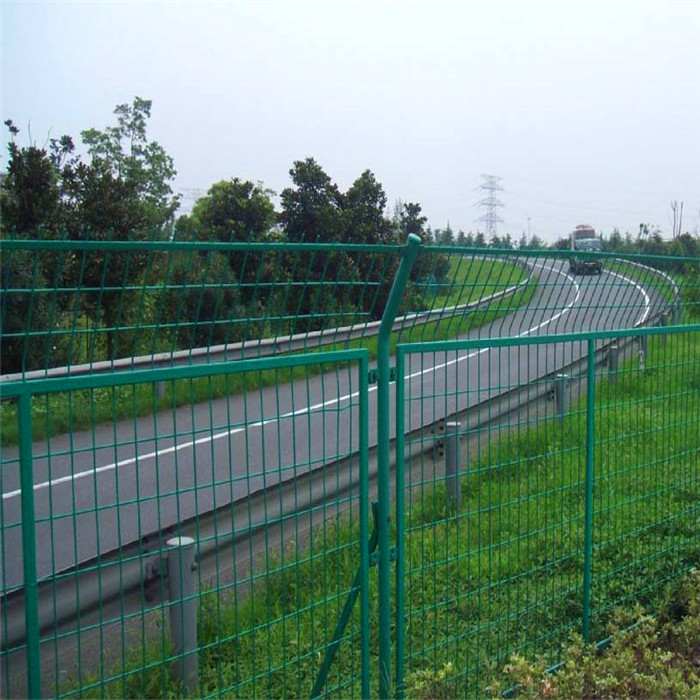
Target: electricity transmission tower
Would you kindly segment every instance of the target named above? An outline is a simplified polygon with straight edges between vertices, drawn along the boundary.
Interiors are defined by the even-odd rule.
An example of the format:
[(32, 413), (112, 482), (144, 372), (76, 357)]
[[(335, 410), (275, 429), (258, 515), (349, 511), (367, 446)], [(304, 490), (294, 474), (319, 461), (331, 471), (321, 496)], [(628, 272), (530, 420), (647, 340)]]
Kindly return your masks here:
[(503, 223), (497, 212), (498, 208), (504, 206), (502, 202), (496, 198), (496, 193), (504, 189), (500, 182), (502, 178), (497, 176), (481, 174), (482, 182), (478, 189), (485, 192), (487, 195), (476, 204), (485, 209), (485, 213), (475, 221), (485, 224), (485, 233), (489, 242), (497, 235), (497, 223)]

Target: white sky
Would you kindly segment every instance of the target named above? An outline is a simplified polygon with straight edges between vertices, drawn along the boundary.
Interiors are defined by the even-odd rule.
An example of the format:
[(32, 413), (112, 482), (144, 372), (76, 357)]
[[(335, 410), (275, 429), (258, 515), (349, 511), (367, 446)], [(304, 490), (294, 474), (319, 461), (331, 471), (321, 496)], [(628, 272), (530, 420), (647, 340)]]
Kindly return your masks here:
[(77, 138), (81, 129), (110, 125), (114, 106), (138, 96), (154, 100), (149, 132), (175, 158), (179, 187), (207, 189), (216, 180), (236, 176), (261, 181), (278, 192), (290, 184), (288, 172), (294, 160), (313, 155), (343, 190), (367, 167), (382, 181), (391, 204), (397, 198), (421, 203), (432, 227), (477, 230), (480, 173), (501, 175), (503, 187), (500, 231), (519, 237), (530, 218), (531, 231), (550, 240), (585, 221), (609, 233), (614, 226), (636, 233), (641, 221), (671, 230), (670, 200), (684, 201), (684, 229), (694, 230), (700, 223), (700, 3), (696, 2), (423, 2), (325, 2), (2, 2), (2, 119), (13, 118), (26, 140), (28, 121), (36, 143), (67, 132)]

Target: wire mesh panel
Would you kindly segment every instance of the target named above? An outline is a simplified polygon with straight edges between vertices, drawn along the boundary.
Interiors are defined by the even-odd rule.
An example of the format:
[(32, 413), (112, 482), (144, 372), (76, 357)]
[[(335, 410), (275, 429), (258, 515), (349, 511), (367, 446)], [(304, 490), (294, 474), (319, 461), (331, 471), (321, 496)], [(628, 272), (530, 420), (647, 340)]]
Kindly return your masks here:
[[(397, 613), (397, 686), (409, 694), (429, 687), (454, 696), (482, 696), (514, 653), (545, 659), (553, 667), (559, 660), (562, 646), (575, 631), (591, 642), (604, 638), (613, 608), (657, 594), (663, 581), (676, 578), (700, 561), (697, 539), (700, 445), (697, 374), (700, 369), (700, 326), (694, 325), (685, 333), (664, 334), (661, 329), (594, 333), (400, 346), (397, 361), (397, 543), (399, 554), (396, 587)], [(578, 345), (585, 359), (562, 366), (552, 347)]]
[[(155, 696), (196, 692), (172, 680), (170, 665), (182, 669), (192, 654), (176, 651), (170, 629), (173, 536), (192, 537), (196, 543), (198, 632), (196, 693), (207, 696), (389, 695), (440, 675), (451, 694), (483, 691), (490, 675), (483, 662), (498, 664), (514, 649), (543, 653), (553, 662), (569, 630), (599, 636), (613, 607), (645, 591), (635, 583), (645, 571), (670, 573), (687, 565), (697, 550), (682, 538), (692, 530), (696, 418), (693, 388), (697, 361), (693, 343), (672, 331), (664, 345), (661, 330), (700, 318), (700, 274), (697, 259), (558, 251), (483, 250), (424, 245), (416, 237), (406, 246), (170, 241), (0, 240), (0, 456), (2, 576), (1, 694), (43, 687), (56, 695)], [(396, 566), (397, 672), (391, 669), (390, 571)], [(368, 512), (368, 457), (375, 448), (379, 501), (373, 520)], [(389, 489), (389, 441), (397, 440), (397, 490)], [(390, 500), (396, 495), (396, 553), (390, 548)], [(612, 453), (629, 433), (631, 455)], [(369, 594), (369, 565), (377, 563), (378, 581)], [(378, 658), (368, 662), (369, 635)], [(615, 557), (636, 547), (634, 559)], [(396, 353), (397, 380), (389, 357)]]
[(636, 355), (642, 349), (644, 363), (641, 368), (637, 358), (623, 364), (600, 387), (596, 404), (594, 444), (595, 463), (591, 614), (592, 639), (606, 636), (606, 621), (613, 609), (633, 606), (635, 602), (651, 599), (661, 586), (700, 562), (698, 544), (700, 505), (700, 333), (696, 332), (654, 335), (633, 346)]
[[(3, 696), (26, 695), (28, 679), (39, 673), (45, 693), (57, 696), (161, 697), (184, 692), (169, 670), (178, 659), (169, 623), (174, 571), (166, 569), (169, 539), (190, 536), (195, 542), (197, 628), (195, 653), (199, 662), (197, 695), (301, 697), (309, 694), (349, 594), (359, 599), (336, 641), (342, 650), (326, 677), (325, 692), (344, 697), (362, 696), (368, 641), (367, 607), (369, 516), (367, 501), (367, 351), (351, 350), (308, 357), (292, 357), (4, 385), (3, 396), (30, 395), (32, 425), (52, 421), (52, 395), (58, 391), (68, 403), (69, 428), (73, 409), (86, 410), (94, 418), (88, 428), (53, 437), (47, 428), (44, 440), (22, 441), (31, 425), (20, 424), (20, 447), (3, 444), (2, 503), (3, 648), (1, 657)], [(137, 404), (148, 392), (155, 405), (154, 381), (166, 381), (168, 396), (190, 392), (190, 404), (140, 418)], [(196, 385), (205, 390), (217, 380), (226, 383), (228, 398), (198, 403)], [(29, 465), (32, 520), (22, 518), (27, 490), (23, 449), (28, 444), (32, 452)], [(22, 613), (35, 606), (40, 639), (27, 634)], [(107, 404), (114, 418), (106, 425), (96, 419), (97, 404)], [(27, 573), (28, 540), (35, 543), (35, 572)], [(39, 667), (26, 666), (33, 641), (39, 645)], [(132, 409), (128, 421), (117, 411), (119, 402)]]
[[(1, 240), (2, 258), (0, 262), (0, 363), (3, 377), (65, 376), (113, 369), (259, 357), (322, 346), (360, 342), (373, 353), (379, 323), (405, 246), (381, 245), (148, 241), (31, 240), (19, 239)], [(459, 337), (465, 334), (518, 335), (531, 328), (538, 319), (546, 320), (550, 332), (606, 327), (625, 327), (644, 322), (656, 309), (667, 308), (670, 323), (678, 317), (679, 285), (694, 291), (684, 295), (684, 306), (698, 308), (700, 300), (697, 259), (583, 253), (603, 268), (599, 275), (573, 273), (569, 253), (562, 251), (479, 250), (442, 246), (422, 246), (404, 290), (392, 342), (421, 342)]]

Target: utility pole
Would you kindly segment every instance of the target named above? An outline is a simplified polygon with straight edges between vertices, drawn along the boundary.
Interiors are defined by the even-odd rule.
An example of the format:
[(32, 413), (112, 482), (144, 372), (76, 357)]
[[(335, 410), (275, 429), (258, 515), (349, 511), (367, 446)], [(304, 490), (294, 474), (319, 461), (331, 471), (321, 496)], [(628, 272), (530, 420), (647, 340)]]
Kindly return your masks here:
[(485, 232), (488, 238), (489, 242), (497, 235), (497, 223), (503, 223), (497, 212), (498, 208), (503, 207), (503, 203), (496, 198), (496, 193), (504, 189), (500, 182), (502, 178), (497, 176), (481, 174), (482, 182), (478, 189), (486, 193), (486, 196), (476, 203), (482, 208), (485, 209), (485, 213), (475, 221), (485, 224)]

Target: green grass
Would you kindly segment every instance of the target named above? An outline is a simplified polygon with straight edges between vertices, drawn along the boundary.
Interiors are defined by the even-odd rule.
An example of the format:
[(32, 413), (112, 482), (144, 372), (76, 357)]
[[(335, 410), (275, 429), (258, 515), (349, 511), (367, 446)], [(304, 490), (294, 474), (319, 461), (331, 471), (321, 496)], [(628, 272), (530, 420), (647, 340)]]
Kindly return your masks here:
[[(483, 697), (494, 673), (515, 653), (555, 664), (572, 633), (581, 630), (583, 570), (586, 400), (576, 402), (561, 425), (551, 421), (514, 426), (486, 442), (487, 433), (462, 480), (463, 506), (458, 514), (448, 505), (442, 480), (433, 477), (433, 465), (426, 457), (406, 494), (406, 643), (404, 655), (409, 680), (440, 677), (440, 697)], [(622, 368), (617, 382), (598, 381), (595, 406), (595, 479), (593, 533), (592, 639), (601, 639), (616, 608), (657, 601), (664, 583), (679, 577), (700, 562), (697, 534), (700, 515), (700, 340), (697, 333), (649, 341), (650, 355), (644, 373), (631, 363)], [(232, 589), (202, 593), (200, 613), (200, 695), (232, 697), (308, 697), (347, 590), (358, 566), (357, 530), (344, 520), (317, 532), (311, 545), (266, 553), (250, 596)], [(83, 678), (82, 696), (164, 697), (177, 695), (162, 661), (167, 651), (165, 642), (134, 651), (123, 667), (105, 669), (105, 678)], [(329, 694), (335, 697), (359, 697), (359, 616), (356, 610), (329, 678)], [(377, 653), (377, 570), (370, 571), (371, 649)], [(373, 694), (377, 694), (377, 667), (372, 659)]]
[[(321, 372), (325, 368), (314, 365), (309, 368), (299, 367), (292, 370), (238, 373), (194, 380), (182, 380), (167, 383), (163, 398), (156, 397), (152, 383), (110, 389), (102, 388), (32, 397), (33, 428), (33, 440), (90, 428), (97, 425), (144, 416), (185, 405), (189, 405), (308, 377)], [(424, 299), (423, 308), (440, 309), (471, 302), (517, 284), (527, 277), (527, 271), (516, 265), (489, 260), (487, 264), (452, 256), (447, 279), (452, 281), (440, 295)], [(492, 308), (468, 313), (447, 313), (443, 319), (392, 333), (390, 342), (392, 354), (398, 342), (441, 340), (459, 336), (503, 316), (528, 303), (536, 290), (536, 277), (532, 284), (512, 296), (494, 303)], [(17, 405), (3, 400), (0, 404), (0, 432), (4, 447), (18, 443)], [(359, 347), (368, 348), (371, 360), (377, 357), (377, 337), (370, 336), (355, 341), (305, 350), (297, 354), (312, 354)]]

